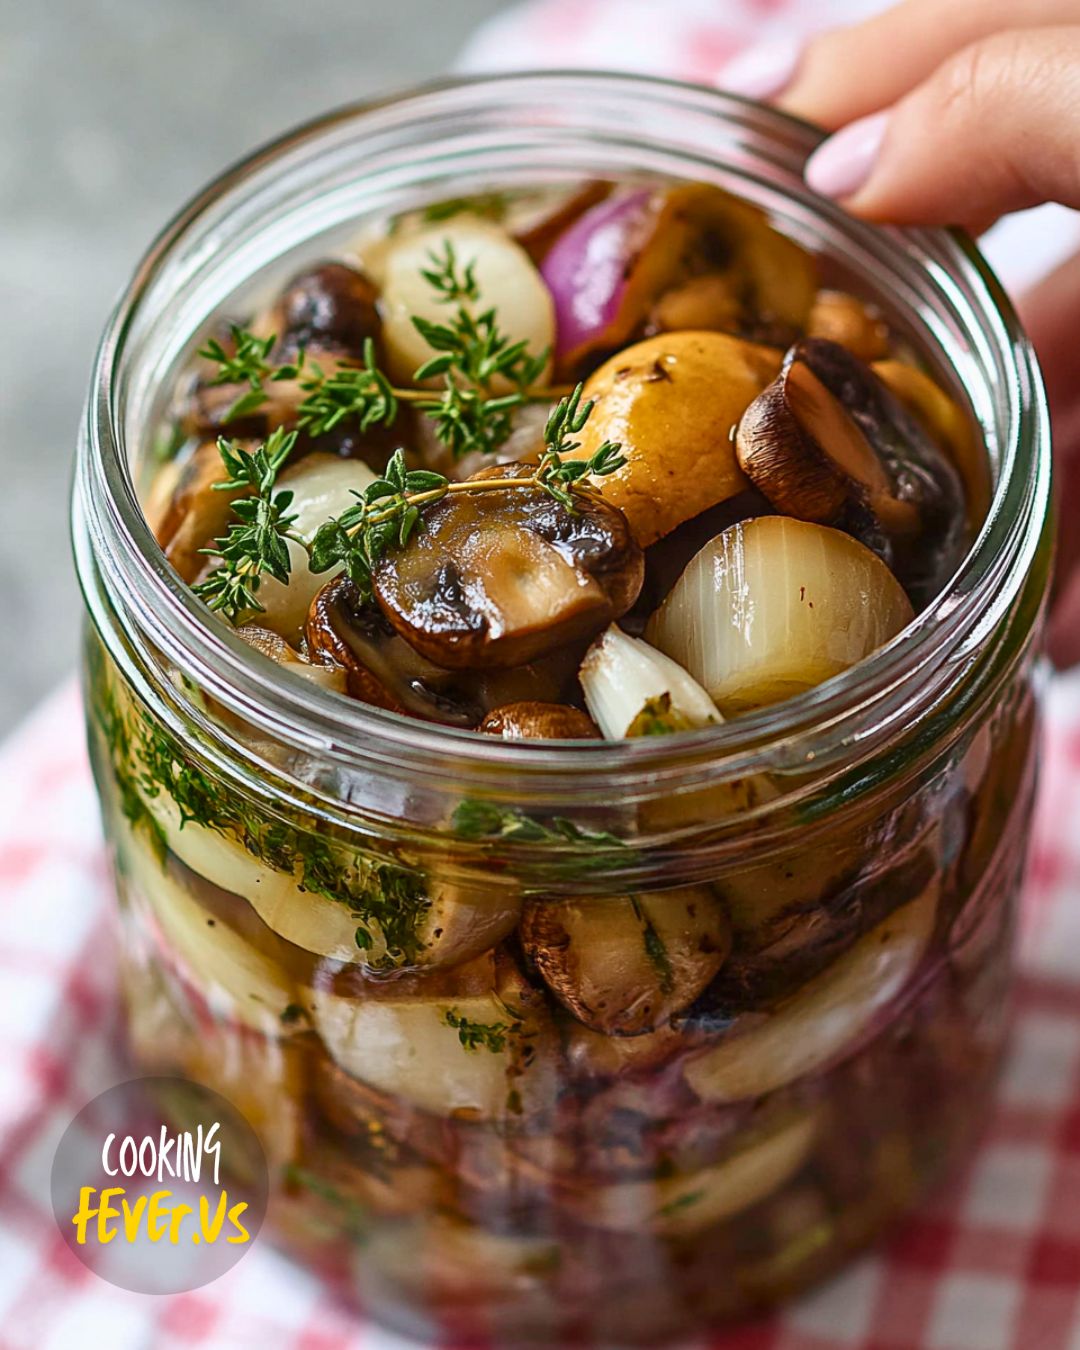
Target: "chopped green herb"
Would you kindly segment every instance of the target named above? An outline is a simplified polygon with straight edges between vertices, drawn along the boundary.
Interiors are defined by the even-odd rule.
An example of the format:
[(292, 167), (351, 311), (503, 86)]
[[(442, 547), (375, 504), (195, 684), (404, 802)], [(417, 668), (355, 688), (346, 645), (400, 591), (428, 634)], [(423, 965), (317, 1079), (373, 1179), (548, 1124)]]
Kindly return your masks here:
[(657, 1216), (667, 1218), (675, 1215), (697, 1204), (704, 1196), (704, 1190), (684, 1193), (657, 1210)]
[(302, 1188), (327, 1201), (341, 1212), (354, 1237), (362, 1237), (368, 1227), (369, 1217), (368, 1210), (353, 1197), (340, 1191), (329, 1182), (311, 1171), (296, 1164), (290, 1163), (283, 1168), (283, 1176), (286, 1184)]
[(682, 714), (673, 708), (670, 693), (666, 692), (656, 697), (648, 699), (628, 727), (626, 733), (627, 738), (664, 735), (693, 729), (693, 724)]
[(635, 914), (642, 926), (644, 947), (647, 956), (660, 978), (660, 990), (666, 994), (671, 993), (674, 987), (674, 977), (670, 959), (665, 946), (651, 921), (642, 909), (636, 897), (632, 897), (632, 904)]
[(371, 965), (389, 970), (413, 962), (419, 954), (419, 931), (432, 903), (421, 873), (361, 854), (319, 834), (315, 819), (310, 828), (272, 819), (237, 792), (211, 778), (194, 760), (191, 751), (158, 722), (134, 709), (122, 711), (103, 663), (92, 679), (90, 694), (94, 717), (110, 756), (109, 768), (125, 815), (132, 825), (145, 829), (161, 859), (165, 857), (167, 842), (147, 803), (164, 794), (174, 802), (183, 825), (196, 824), (235, 840), (264, 865), (294, 877), (302, 889), (345, 906), (358, 922), (356, 944), (364, 951), (379, 951)]
[(506, 192), (490, 191), (469, 196), (460, 197), (434, 203), (424, 208), (421, 217), (423, 223), (440, 223), (457, 215), (466, 213), (497, 221), (504, 219), (507, 213), (512, 195)]
[(582, 829), (566, 818), (554, 817), (546, 824), (515, 810), (505, 809), (474, 799), (461, 801), (453, 813), (452, 825), (456, 834), (463, 839), (498, 840), (514, 843), (559, 843), (577, 845), (584, 849), (625, 850), (627, 846), (623, 840), (607, 832), (592, 832)]
[(508, 1023), (500, 1022), (490, 1024), (472, 1021), (460, 1015), (453, 1009), (448, 1009), (444, 1019), (447, 1025), (457, 1031), (459, 1040), (463, 1047), (469, 1050), (485, 1049), (493, 1053), (500, 1053), (505, 1049), (507, 1036), (515, 1033), (520, 1030), (521, 1022)]

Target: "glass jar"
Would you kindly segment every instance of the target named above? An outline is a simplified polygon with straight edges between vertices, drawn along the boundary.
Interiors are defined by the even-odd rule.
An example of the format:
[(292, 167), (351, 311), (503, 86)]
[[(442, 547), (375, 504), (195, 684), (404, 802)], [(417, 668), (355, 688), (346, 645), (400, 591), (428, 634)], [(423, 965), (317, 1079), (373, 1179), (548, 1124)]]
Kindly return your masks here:
[[(125, 992), (133, 1056), (143, 1071), (185, 1074), (232, 1098), (260, 1133), (274, 1174), (274, 1230), (377, 1316), (421, 1335), (613, 1343), (684, 1335), (769, 1304), (829, 1271), (907, 1209), (968, 1146), (982, 1119), (1002, 1047), (1013, 926), (1032, 804), (1038, 638), (1049, 567), (1047, 425), (1038, 374), (1009, 305), (970, 243), (955, 234), (869, 230), (806, 192), (800, 170), (816, 133), (780, 115), (713, 91), (627, 76), (550, 74), (456, 83), (337, 113), (290, 135), (224, 175), (173, 222), (148, 253), (108, 327), (97, 360), (79, 455), (73, 528), (87, 606), (86, 693), (91, 745), (121, 901)], [(875, 300), (967, 403), (984, 440), (993, 500), (972, 552), (943, 594), (883, 651), (813, 692), (705, 732), (588, 747), (511, 744), (366, 708), (273, 669), (203, 609), (166, 564), (141, 515), (135, 493), (171, 383), (214, 316), (344, 239), (356, 220), (486, 188), (643, 172), (715, 182), (757, 203), (820, 259), (824, 274)], [(605, 979), (663, 994), (706, 946), (720, 971), (677, 1017), (648, 1024), (605, 1016)], [(596, 964), (593, 1003), (559, 995), (559, 963), (584, 944)]]

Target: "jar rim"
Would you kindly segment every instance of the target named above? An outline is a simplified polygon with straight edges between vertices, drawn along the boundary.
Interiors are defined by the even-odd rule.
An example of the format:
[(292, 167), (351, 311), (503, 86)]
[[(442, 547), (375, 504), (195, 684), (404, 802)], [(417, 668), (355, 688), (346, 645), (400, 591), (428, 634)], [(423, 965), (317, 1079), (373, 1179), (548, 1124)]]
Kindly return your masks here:
[(600, 92), (619, 98), (649, 98), (728, 122), (750, 123), (791, 157), (805, 158), (821, 140), (820, 131), (786, 114), (705, 86), (637, 74), (569, 70), (511, 73), (441, 80), (323, 114), (259, 148), (216, 177), (167, 224), (145, 253), (107, 326), (97, 352), (81, 442), (74, 506), (76, 558), (91, 612), (95, 612), (88, 578), (96, 565), (112, 592), (132, 608), (149, 643), (195, 679), (205, 692), (297, 748), (316, 747), (345, 764), (391, 762), (396, 769), (505, 792), (510, 775), (516, 792), (557, 801), (567, 792), (585, 797), (645, 778), (675, 789), (717, 777), (740, 776), (801, 754), (814, 735), (855, 743), (884, 717), (893, 722), (909, 713), (915, 697), (932, 700), (985, 629), (987, 607), (994, 595), (1016, 595), (1031, 565), (1048, 510), (1050, 474), (1048, 420), (1039, 369), (1010, 302), (972, 240), (956, 231), (878, 229), (850, 219), (829, 202), (815, 208), (842, 221), (845, 234), (934, 272), (941, 286), (962, 275), (988, 347), (1001, 361), (1007, 412), (1001, 431), (1002, 456), (992, 502), (977, 537), (952, 581), (892, 642), (849, 670), (797, 697), (703, 731), (621, 742), (511, 742), (370, 707), (283, 674), (213, 617), (173, 571), (151, 533), (136, 495), (118, 402), (126, 347), (142, 302), (167, 259), (204, 215), (299, 148), (317, 151), (320, 137), (384, 117), (429, 117), (444, 98), (498, 96), (509, 86), (566, 108), (570, 99)]

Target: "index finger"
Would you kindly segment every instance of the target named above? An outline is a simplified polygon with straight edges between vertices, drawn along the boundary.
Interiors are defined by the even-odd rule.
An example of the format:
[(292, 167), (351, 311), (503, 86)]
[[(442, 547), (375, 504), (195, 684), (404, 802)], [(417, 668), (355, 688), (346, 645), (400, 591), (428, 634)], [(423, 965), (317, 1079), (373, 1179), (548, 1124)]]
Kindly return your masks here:
[(831, 129), (892, 105), (928, 77), (951, 55), (982, 38), (1003, 30), (1051, 26), (1080, 22), (1080, 4), (1075, 0), (948, 0), (907, 0), (861, 24), (832, 30), (813, 40), (803, 52), (790, 83), (781, 91), (767, 91), (781, 108)]

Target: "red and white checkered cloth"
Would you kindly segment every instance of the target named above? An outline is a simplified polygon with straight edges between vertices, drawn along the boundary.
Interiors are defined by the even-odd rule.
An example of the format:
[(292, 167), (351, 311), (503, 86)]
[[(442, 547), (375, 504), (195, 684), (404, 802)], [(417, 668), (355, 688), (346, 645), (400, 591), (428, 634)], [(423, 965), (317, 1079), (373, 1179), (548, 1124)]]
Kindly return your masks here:
[[(82, 735), (79, 700), (72, 685), (49, 700), (0, 751), (0, 1010), (6, 1027), (0, 1059), (0, 1350), (183, 1350), (187, 1347), (256, 1347), (261, 1350), (403, 1350), (410, 1344), (346, 1316), (316, 1279), (260, 1242), (227, 1275), (204, 1289), (168, 1298), (130, 1294), (102, 1282), (80, 1266), (59, 1237), (49, 1203), (49, 1173), (57, 1141), (80, 1106), (118, 1078), (112, 898)], [(1051, 687), (1041, 800), (1022, 928), (1021, 974), (1011, 1055), (985, 1142), (969, 1169), (883, 1248), (859, 1261), (840, 1277), (766, 1323), (718, 1338), (717, 1350), (1080, 1350), (1080, 831), (1080, 675)], [(664, 0), (533, 0), (488, 25), (465, 54), (467, 67), (530, 65), (620, 66), (709, 78), (732, 52), (761, 30), (834, 22), (877, 6), (865, 0)], [(1045, 215), (1040, 224), (1040, 260), (1047, 265), (1065, 244), (1047, 245)], [(1011, 234), (998, 241), (1007, 266)]]

